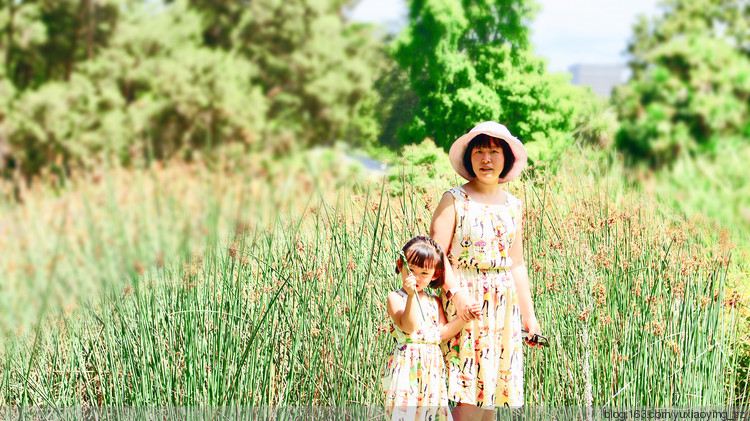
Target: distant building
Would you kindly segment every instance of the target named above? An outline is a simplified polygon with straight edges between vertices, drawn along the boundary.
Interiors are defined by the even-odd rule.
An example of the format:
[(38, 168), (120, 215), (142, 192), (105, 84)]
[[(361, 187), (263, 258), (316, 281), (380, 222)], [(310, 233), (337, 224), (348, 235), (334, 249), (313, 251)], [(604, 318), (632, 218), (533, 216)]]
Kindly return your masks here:
[(627, 72), (628, 68), (623, 65), (582, 64), (581, 64), (570, 66), (569, 70), (573, 76), (571, 82), (575, 85), (591, 87), (594, 92), (608, 98), (611, 94), (614, 86), (625, 82)]

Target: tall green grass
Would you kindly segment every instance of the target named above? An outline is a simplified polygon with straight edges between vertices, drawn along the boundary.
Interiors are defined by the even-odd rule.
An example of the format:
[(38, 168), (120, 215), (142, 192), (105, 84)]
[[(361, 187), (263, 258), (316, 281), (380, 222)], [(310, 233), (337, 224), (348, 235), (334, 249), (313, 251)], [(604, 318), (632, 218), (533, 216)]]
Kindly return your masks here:
[[(406, 187), (403, 197), (389, 198), (387, 185), (360, 185), (321, 189), (285, 207), (279, 203), (274, 218), (245, 222), (217, 237), (201, 252), (184, 250), (181, 258), (129, 273), (126, 283), (111, 283), (70, 312), (53, 313), (32, 337), (4, 341), (0, 383), (0, 401), (5, 405), (248, 405), (329, 406), (380, 405), (379, 375), (392, 345), (385, 308), (386, 294), (400, 285), (394, 273), (395, 250), (412, 235), (427, 232), (433, 207), (443, 191), (417, 192)], [(735, 338), (738, 305), (724, 295), (730, 252), (716, 233), (692, 222), (664, 219), (657, 205), (580, 179), (553, 177), (538, 171), (536, 177), (509, 186), (525, 203), (525, 250), (537, 312), (545, 333), (552, 338), (552, 348), (526, 352), (525, 392), (527, 405), (722, 405), (747, 401), (747, 391), (736, 387), (740, 383)], [(98, 263), (108, 268), (116, 258), (106, 254)]]
[(527, 254), (536, 291), (536, 311), (556, 346), (546, 352), (529, 352), (530, 371), (526, 381), (536, 381), (541, 387), (526, 386), (534, 402), (557, 405), (680, 406), (720, 405), (745, 399), (735, 393), (737, 354), (732, 354), (737, 328), (737, 312), (725, 295), (727, 269), (731, 258), (726, 244), (709, 247), (710, 242), (688, 222), (675, 226), (657, 218), (652, 204), (635, 202), (615, 208), (596, 187), (583, 185), (563, 196), (549, 191), (549, 187), (526, 189), (526, 204), (532, 209), (527, 215)]
[(248, 184), (241, 189), (226, 184), (226, 178), (197, 165), (191, 167), (175, 165), (167, 169), (141, 172), (114, 170), (103, 175), (88, 175), (66, 181), (66, 187), (56, 187), (38, 182), (33, 190), (23, 193), (23, 203), (11, 202), (6, 195), (0, 220), (0, 269), (3, 281), (0, 285), (0, 332), (5, 335), (22, 335), (29, 332), (46, 310), (59, 309), (69, 314), (76, 308), (78, 298), (97, 296), (103, 289), (121, 285), (125, 278), (143, 273), (147, 268), (160, 266), (176, 252), (195, 246), (229, 229), (231, 221), (237, 218), (236, 210), (243, 196), (248, 196), (254, 187)]

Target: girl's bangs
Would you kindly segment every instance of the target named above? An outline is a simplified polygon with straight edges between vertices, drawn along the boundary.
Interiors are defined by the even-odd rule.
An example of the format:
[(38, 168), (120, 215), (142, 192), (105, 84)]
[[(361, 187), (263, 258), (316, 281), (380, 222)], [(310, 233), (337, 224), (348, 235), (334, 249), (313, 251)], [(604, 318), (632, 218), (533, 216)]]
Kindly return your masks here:
[(405, 255), (407, 262), (422, 268), (439, 269), (438, 265), (440, 258), (432, 247), (426, 244), (415, 244), (408, 250)]

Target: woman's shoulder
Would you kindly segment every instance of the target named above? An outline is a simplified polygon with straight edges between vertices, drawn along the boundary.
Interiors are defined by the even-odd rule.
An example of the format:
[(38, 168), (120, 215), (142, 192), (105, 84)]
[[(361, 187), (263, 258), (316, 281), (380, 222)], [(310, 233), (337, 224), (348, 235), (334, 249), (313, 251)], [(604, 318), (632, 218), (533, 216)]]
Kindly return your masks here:
[(464, 188), (464, 184), (460, 186), (456, 186), (446, 191), (443, 195), (445, 198), (445, 196), (449, 196), (453, 198), (454, 200), (457, 199), (467, 199), (468, 195)]

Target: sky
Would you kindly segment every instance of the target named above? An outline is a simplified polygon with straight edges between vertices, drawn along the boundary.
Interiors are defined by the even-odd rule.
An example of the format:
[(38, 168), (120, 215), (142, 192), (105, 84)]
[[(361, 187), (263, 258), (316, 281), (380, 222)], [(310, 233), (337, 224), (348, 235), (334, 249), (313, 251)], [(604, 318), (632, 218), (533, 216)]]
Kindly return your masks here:
[[(548, 68), (552, 71), (567, 71), (572, 64), (625, 64), (626, 60), (624, 54), (628, 40), (632, 33), (632, 26), (639, 14), (654, 15), (657, 11), (657, 0), (536, 0), (541, 7), (532, 24), (532, 41), (538, 54), (548, 60)], [(381, 23), (392, 29), (400, 28), (405, 22), (407, 14), (406, 0), (362, 0), (351, 13), (352, 20)]]

